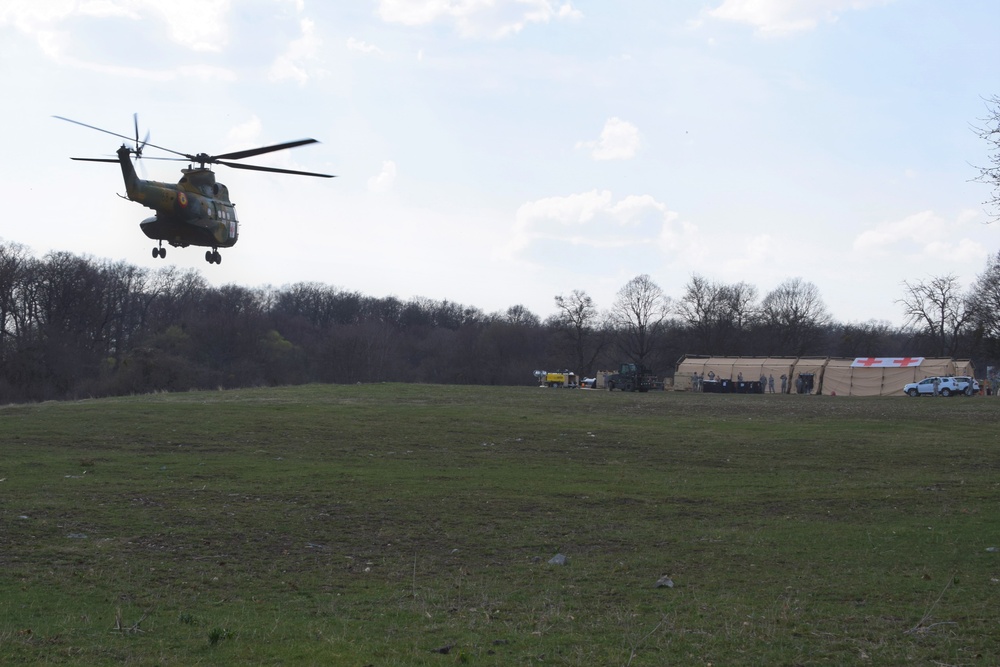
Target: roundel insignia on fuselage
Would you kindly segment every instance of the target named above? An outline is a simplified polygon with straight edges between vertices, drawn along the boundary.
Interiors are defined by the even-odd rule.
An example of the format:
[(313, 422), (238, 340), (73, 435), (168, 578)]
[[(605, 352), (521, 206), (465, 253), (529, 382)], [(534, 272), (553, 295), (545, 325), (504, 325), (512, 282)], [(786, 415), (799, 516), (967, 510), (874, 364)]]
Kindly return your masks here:
[(178, 195), (177, 200), (180, 206), (185, 207), (188, 202), (185, 192), (179, 192)]

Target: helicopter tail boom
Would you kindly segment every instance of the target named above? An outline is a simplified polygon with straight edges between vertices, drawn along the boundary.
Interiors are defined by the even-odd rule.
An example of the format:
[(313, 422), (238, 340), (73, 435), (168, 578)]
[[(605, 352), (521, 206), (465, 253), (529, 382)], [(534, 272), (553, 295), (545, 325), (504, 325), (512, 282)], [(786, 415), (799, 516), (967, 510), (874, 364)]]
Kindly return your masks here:
[(122, 172), (127, 194), (129, 199), (135, 201), (142, 201), (139, 197), (140, 187), (142, 182), (139, 178), (131, 159), (131, 151), (127, 146), (123, 145), (117, 150), (118, 159)]

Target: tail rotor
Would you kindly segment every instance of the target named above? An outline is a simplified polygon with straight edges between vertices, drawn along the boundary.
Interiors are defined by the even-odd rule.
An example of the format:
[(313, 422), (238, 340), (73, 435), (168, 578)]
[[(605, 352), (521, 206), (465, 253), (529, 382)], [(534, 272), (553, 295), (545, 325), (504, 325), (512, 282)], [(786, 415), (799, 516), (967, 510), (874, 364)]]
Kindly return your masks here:
[(142, 155), (142, 151), (146, 144), (147, 144), (150, 137), (150, 133), (148, 130), (144, 138), (140, 144), (139, 139), (138, 114), (134, 112), (133, 116), (135, 132), (135, 145), (134, 154), (139, 159)]
[[(136, 159), (137, 164), (142, 156), (142, 152), (149, 140), (150, 136), (150, 132), (148, 129), (142, 142), (139, 141), (138, 113), (133, 114), (135, 137), (135, 147), (132, 152)], [(147, 178), (144, 167), (140, 162), (140, 168), (143, 178)]]

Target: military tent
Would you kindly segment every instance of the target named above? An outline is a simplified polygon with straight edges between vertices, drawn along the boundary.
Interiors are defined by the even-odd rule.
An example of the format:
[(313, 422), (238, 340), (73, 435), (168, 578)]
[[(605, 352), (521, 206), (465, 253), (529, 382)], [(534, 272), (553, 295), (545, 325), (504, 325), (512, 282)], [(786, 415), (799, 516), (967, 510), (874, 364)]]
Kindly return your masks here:
[(780, 391), (781, 376), (791, 377), (792, 368), (797, 359), (792, 358), (743, 357), (688, 357), (682, 358), (675, 375), (675, 389), (691, 390), (693, 378), (696, 374), (706, 383), (711, 378), (721, 381), (738, 383), (741, 375), (745, 383), (759, 382), (762, 376), (768, 381), (773, 376), (775, 383), (775, 392)]
[(903, 395), (904, 385), (935, 375), (946, 376), (960, 374), (956, 372), (956, 364), (951, 358), (897, 357), (871, 357), (873, 358), (837, 359), (830, 359), (826, 366), (822, 388), (822, 393), (828, 395), (870, 396), (889, 395)]
[[(821, 393), (826, 395), (855, 396), (903, 395), (903, 385), (932, 376), (975, 375), (971, 361), (946, 358), (902, 357), (837, 358), (739, 357), (716, 357), (699, 356), (684, 358), (679, 362), (674, 388), (691, 390), (694, 374), (706, 380), (711, 376), (723, 380), (737, 381), (741, 373), (746, 382), (756, 382), (762, 376), (775, 378), (775, 392), (781, 392), (781, 375), (787, 376), (786, 393)], [(727, 390), (736, 388), (727, 386)]]
[(955, 375), (964, 376), (975, 377), (975, 371), (971, 360), (966, 359), (964, 360), (954, 360), (954, 367)]
[(828, 358), (800, 358), (795, 361), (790, 378), (789, 393), (812, 394), (820, 394), (824, 372)]

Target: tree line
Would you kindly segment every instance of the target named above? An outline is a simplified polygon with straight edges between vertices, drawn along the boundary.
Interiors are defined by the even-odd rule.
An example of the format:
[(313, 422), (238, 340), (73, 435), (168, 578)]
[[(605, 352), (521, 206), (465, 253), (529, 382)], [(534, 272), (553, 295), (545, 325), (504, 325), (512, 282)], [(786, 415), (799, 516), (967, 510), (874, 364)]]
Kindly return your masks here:
[(602, 309), (582, 289), (553, 297), (554, 312), (543, 320), (521, 304), (491, 313), (461, 303), (420, 298), (375, 297), (319, 283), (301, 283), (280, 287), (210, 286), (198, 272), (168, 266), (155, 270), (63, 252), (37, 257), (22, 245), (0, 242), (0, 402), (79, 398), (149, 392), (309, 383), (406, 382), (511, 385), (534, 384), (533, 370), (570, 369), (585, 377), (628, 361), (639, 362), (668, 377), (683, 354), (726, 356), (954, 356), (975, 358), (979, 367), (1000, 358), (1000, 254), (991, 259), (973, 287), (964, 292), (952, 275), (904, 285), (897, 305), (908, 321), (897, 328), (885, 321), (839, 324), (829, 315), (816, 286), (800, 278), (791, 278), (762, 296), (749, 283), (724, 284), (694, 274), (677, 297), (670, 296), (646, 274), (625, 283), (613, 303)]

